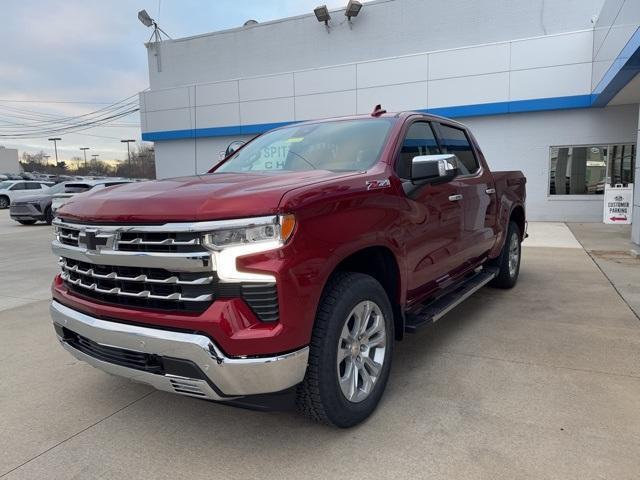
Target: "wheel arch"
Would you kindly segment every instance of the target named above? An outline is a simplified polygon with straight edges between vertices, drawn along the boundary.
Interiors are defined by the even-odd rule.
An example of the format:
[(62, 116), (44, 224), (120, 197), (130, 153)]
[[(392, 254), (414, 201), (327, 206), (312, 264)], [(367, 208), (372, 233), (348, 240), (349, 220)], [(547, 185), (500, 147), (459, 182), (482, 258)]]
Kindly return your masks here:
[(380, 245), (376, 245), (363, 248), (351, 253), (344, 258), (335, 266), (324, 285), (323, 290), (331, 278), (338, 272), (355, 272), (369, 275), (378, 281), (382, 286), (387, 294), (393, 310), (395, 337), (399, 340), (403, 338), (404, 328), (404, 317), (401, 305), (402, 280), (398, 260), (390, 248)]

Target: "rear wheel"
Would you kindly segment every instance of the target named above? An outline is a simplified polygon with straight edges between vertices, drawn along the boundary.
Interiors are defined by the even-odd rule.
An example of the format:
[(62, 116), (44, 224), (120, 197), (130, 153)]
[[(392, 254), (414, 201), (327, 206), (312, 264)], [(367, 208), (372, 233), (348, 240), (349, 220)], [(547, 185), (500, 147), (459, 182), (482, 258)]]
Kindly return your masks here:
[(499, 270), (498, 274), (492, 281), (490, 285), (500, 288), (507, 289), (512, 288), (516, 284), (519, 274), (521, 258), (521, 233), (519, 227), (515, 222), (511, 221), (508, 228), (507, 236), (500, 255), (495, 262)]
[(5, 196), (0, 196), (0, 209), (5, 209), (9, 207), (10, 203), (9, 198)]
[(374, 278), (363, 274), (346, 272), (337, 274), (326, 287), (319, 306), (311, 341), (309, 363), (305, 379), (298, 389), (297, 406), (302, 413), (314, 420), (344, 428), (352, 426), (365, 420), (375, 409), (384, 391), (389, 374), (393, 347), (393, 314), (386, 292)]
[(32, 225), (36, 223), (36, 220), (18, 220), (19, 223), (23, 225)]

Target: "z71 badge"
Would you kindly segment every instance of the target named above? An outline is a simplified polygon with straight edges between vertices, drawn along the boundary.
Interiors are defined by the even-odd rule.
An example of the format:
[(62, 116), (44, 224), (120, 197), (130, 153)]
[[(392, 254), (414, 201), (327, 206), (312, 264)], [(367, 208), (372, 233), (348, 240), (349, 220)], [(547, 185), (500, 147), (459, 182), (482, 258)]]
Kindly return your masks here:
[(390, 186), (390, 180), (388, 179), (384, 179), (380, 180), (374, 180), (366, 181), (367, 190), (371, 190), (385, 188), (389, 188)]

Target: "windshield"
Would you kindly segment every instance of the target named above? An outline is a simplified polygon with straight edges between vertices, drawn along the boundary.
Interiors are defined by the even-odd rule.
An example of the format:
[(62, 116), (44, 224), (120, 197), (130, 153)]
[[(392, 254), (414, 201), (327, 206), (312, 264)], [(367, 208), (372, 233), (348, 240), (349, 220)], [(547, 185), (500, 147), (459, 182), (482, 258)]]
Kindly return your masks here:
[(363, 119), (326, 122), (295, 126), (275, 130), (257, 138), (229, 158), (226, 162), (216, 169), (214, 173), (225, 172), (274, 172), (312, 170), (318, 169), (334, 171), (359, 171), (368, 169), (375, 164), (384, 145), (392, 123), (389, 119)]
[(59, 183), (57, 184), (49, 187), (46, 191), (47, 194), (54, 194), (63, 192), (65, 188), (65, 183)]
[(64, 193), (81, 193), (90, 190), (93, 186), (88, 184), (74, 183), (69, 183), (65, 185)]
[(3, 181), (1, 182), (0, 183), (0, 189), (6, 189), (10, 187), (14, 182), (7, 181)]

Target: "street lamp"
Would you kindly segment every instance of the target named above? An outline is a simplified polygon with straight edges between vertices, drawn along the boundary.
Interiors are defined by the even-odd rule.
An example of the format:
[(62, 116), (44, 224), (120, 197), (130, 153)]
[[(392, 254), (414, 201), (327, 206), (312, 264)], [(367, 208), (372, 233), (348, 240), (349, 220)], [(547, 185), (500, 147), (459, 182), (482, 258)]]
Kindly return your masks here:
[(57, 144), (57, 141), (61, 141), (61, 138), (55, 137), (57, 138), (50, 138), (47, 140), (55, 142), (54, 143), (54, 148), (55, 152), (56, 166), (58, 163)]
[(129, 178), (132, 178), (132, 169), (130, 151), (130, 143), (135, 142), (135, 140), (131, 139), (124, 139), (120, 141), (122, 142), (120, 143), (126, 143), (127, 145), (128, 158), (129, 174)]
[(48, 165), (48, 160), (50, 157), (50, 155), (43, 155), (43, 157), (45, 160), (45, 165)]
[(82, 150), (84, 154), (84, 161), (85, 171), (87, 168), (87, 162), (86, 151), (91, 149), (88, 147), (81, 147), (80, 150)]

